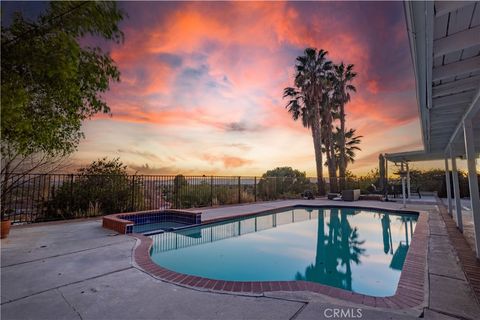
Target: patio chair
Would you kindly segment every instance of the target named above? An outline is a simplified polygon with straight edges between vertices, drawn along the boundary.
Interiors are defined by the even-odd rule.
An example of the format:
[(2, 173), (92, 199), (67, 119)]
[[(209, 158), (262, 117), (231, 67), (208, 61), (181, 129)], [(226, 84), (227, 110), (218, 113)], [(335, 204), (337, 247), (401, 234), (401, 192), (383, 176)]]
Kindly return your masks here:
[(367, 190), (369, 194), (381, 194), (383, 195), (385, 193), (384, 190), (379, 190), (381, 189), (377, 188), (375, 184), (371, 184), (371, 185), (367, 187)]
[(416, 189), (416, 193), (418, 194), (419, 199), (421, 199), (421, 196), (420, 187), (419, 185)]
[(307, 200), (311, 200), (315, 199), (315, 197), (313, 191), (309, 190), (305, 190), (302, 194), (303, 199)]
[(334, 199), (339, 197), (342, 196), (338, 193), (328, 193), (327, 195), (327, 199), (330, 200), (334, 200)]

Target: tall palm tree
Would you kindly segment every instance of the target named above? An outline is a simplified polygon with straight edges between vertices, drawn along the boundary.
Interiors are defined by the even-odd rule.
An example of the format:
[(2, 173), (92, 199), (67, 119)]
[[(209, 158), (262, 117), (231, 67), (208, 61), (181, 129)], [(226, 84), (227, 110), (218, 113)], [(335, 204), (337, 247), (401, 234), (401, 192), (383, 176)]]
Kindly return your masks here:
[(345, 179), (347, 163), (347, 159), (345, 137), (346, 132), (345, 129), (346, 116), (345, 111), (345, 106), (350, 100), (350, 92), (356, 92), (356, 88), (352, 83), (354, 79), (357, 75), (354, 71), (354, 65), (349, 63), (346, 67), (343, 62), (334, 66), (334, 74), (335, 88), (336, 100), (338, 101), (340, 125), (340, 157), (338, 167), (339, 167), (340, 187), (343, 191), (345, 187)]
[(304, 54), (296, 58), (294, 86), (285, 88), (283, 97), (290, 99), (286, 106), (287, 110), (295, 121), (301, 119), (303, 126), (311, 129), (314, 147), (316, 164), (318, 191), (320, 195), (325, 195), (325, 187), (323, 179), (321, 125), (321, 108), (323, 95), (332, 67), (331, 61), (326, 58), (327, 52), (322, 49), (318, 50), (314, 48), (306, 48)]
[(329, 77), (324, 95), (322, 102), (321, 118), (322, 135), (322, 139), (324, 146), (323, 151), (325, 152), (327, 160), (326, 165), (328, 168), (330, 188), (330, 192), (337, 192), (338, 188), (336, 172), (337, 172), (337, 163), (335, 155), (335, 143), (333, 133), (334, 124), (335, 118), (338, 113), (338, 104), (335, 97), (333, 84), (334, 84), (332, 77)]

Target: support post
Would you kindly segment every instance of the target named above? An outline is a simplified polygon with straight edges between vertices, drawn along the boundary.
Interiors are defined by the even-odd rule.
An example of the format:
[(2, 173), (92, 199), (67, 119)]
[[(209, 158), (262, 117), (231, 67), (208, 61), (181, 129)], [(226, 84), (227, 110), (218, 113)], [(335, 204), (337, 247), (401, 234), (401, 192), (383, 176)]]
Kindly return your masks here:
[(452, 147), (450, 147), (450, 152), (452, 164), (452, 170), (453, 186), (454, 192), (455, 206), (456, 218), (457, 226), (462, 233), (464, 233), (463, 232), (462, 210), (460, 200), (460, 196), (459, 181), (457, 168), (456, 163), (456, 159), (453, 153)]
[(385, 159), (385, 198), (387, 202), (388, 200), (388, 195), (389, 189), (388, 191), (389, 186), (388, 181), (388, 159)]
[(379, 156), (379, 173), (380, 177), (379, 182), (379, 189), (382, 190), (384, 189), (385, 179), (385, 159), (383, 155), (381, 153)]
[(410, 174), (409, 165), (407, 161), (406, 163), (406, 167), (407, 175), (406, 180), (407, 178), (407, 195), (408, 199), (411, 199), (411, 191)]
[(402, 199), (403, 207), (406, 208), (406, 198), (405, 181), (405, 177), (403, 176), (404, 172), (404, 163), (402, 160), (401, 165), (401, 174), (402, 192)]
[(451, 185), (450, 176), (450, 172), (448, 163), (448, 159), (449, 158), (445, 157), (445, 165), (446, 185), (447, 198), (448, 208), (448, 212), (451, 216), (452, 214), (452, 199), (451, 195), (452, 195)]
[(475, 234), (475, 242), (476, 252), (477, 258), (480, 258), (480, 201), (478, 181), (475, 159), (474, 135), (471, 120), (464, 120), (463, 126), (464, 128), (464, 134), (466, 155), (467, 159), (468, 177), (471, 204)]

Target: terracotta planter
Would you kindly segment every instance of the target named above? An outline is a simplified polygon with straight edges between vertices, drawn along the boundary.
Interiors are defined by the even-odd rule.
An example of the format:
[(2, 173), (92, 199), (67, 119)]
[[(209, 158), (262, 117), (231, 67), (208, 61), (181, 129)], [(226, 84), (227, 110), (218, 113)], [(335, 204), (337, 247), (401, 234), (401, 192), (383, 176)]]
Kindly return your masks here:
[(10, 220), (4, 220), (6, 221), (1, 221), (1, 230), (0, 235), (1, 239), (6, 238), (8, 235), (10, 230), (11, 222)]

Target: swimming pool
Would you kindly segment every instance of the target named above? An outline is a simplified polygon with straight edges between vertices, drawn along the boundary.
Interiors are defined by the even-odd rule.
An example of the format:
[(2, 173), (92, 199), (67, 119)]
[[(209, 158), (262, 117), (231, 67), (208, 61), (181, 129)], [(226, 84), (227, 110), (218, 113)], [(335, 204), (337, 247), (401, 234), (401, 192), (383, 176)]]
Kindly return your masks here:
[(182, 229), (174, 232), (167, 232), (150, 236), (153, 242), (150, 254), (153, 261), (160, 266), (176, 272), (210, 279), (236, 281), (283, 281), (300, 280), (318, 283), (363, 294), (380, 297), (389, 296), (395, 293), (417, 220), (418, 214), (391, 212), (378, 210), (342, 207), (344, 208), (295, 208), (274, 213), (264, 214)]

